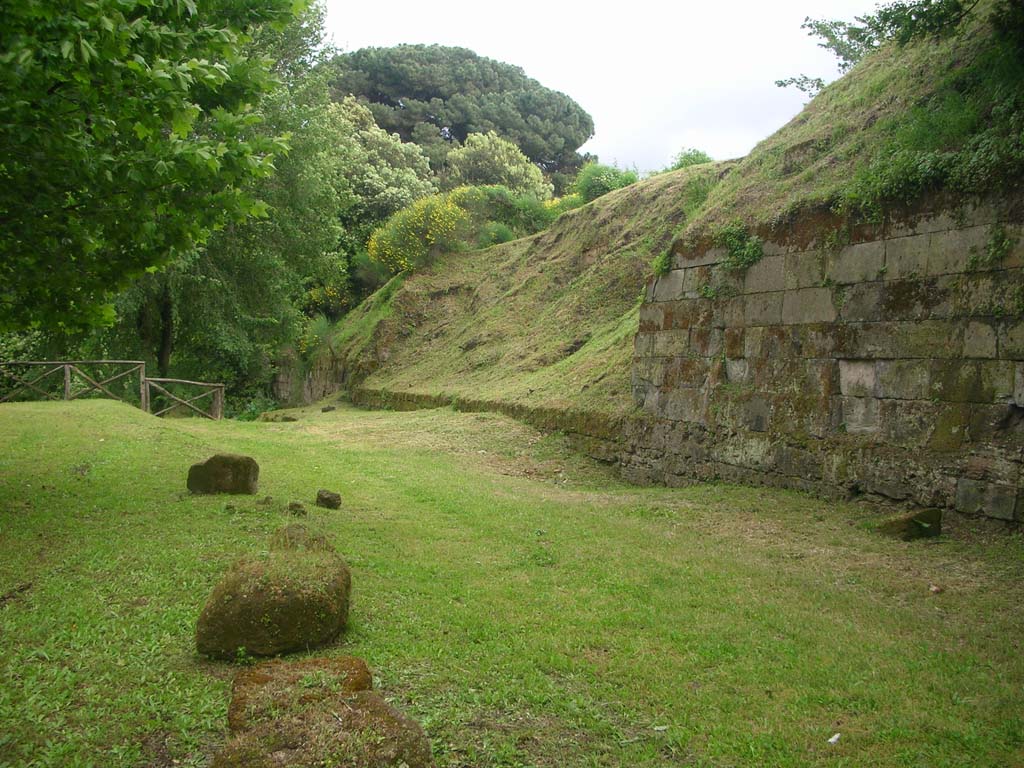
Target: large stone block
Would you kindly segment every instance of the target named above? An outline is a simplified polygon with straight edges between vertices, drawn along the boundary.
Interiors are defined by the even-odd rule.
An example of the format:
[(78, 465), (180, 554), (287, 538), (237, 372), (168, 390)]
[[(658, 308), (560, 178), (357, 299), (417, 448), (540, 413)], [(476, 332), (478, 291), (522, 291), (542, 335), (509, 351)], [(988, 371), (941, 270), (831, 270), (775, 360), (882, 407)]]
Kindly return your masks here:
[(897, 280), (924, 277), (928, 272), (929, 234), (919, 234), (891, 239), (885, 242), (885, 263), (886, 269), (885, 276), (886, 280)]
[(922, 359), (911, 359), (909, 360), (884, 360), (877, 363), (878, 382), (876, 395), (885, 398), (921, 400), (932, 397), (930, 386), (931, 361)]
[(884, 241), (873, 241), (847, 246), (829, 259), (826, 265), (826, 278), (837, 284), (851, 284), (868, 282), (878, 280), (884, 272), (886, 245)]
[(781, 291), (785, 289), (785, 265), (786, 257), (780, 256), (767, 256), (751, 266), (745, 271), (743, 286), (744, 293), (750, 294), (766, 292)]
[(712, 248), (705, 250), (690, 250), (682, 248), (681, 241), (677, 241), (672, 248), (674, 257), (672, 265), (676, 268), (686, 268), (716, 264), (720, 262), (726, 257), (727, 253), (724, 248)]
[(960, 478), (957, 483), (955, 504), (958, 511), (967, 514), (982, 514), (987, 516), (1010, 521), (1015, 519), (1017, 500), (1017, 489), (1011, 486), (991, 484), (969, 478)]
[(856, 360), (839, 360), (840, 393), (846, 396), (857, 397), (873, 397), (877, 394), (876, 365), (874, 361)]
[(847, 286), (838, 292), (836, 303), (839, 307), (840, 320), (844, 322), (865, 322), (884, 320), (882, 311), (883, 283), (873, 282)]
[(689, 341), (690, 335), (690, 329), (683, 328), (663, 331), (653, 335), (652, 355), (670, 357), (687, 354), (690, 349)]
[(653, 301), (657, 302), (674, 301), (682, 297), (685, 270), (678, 269), (674, 269), (665, 274), (658, 277), (655, 283), (653, 293)]
[(964, 357), (971, 358), (993, 358), (997, 357), (998, 346), (997, 341), (998, 335), (993, 323), (981, 321), (972, 321), (967, 323), (964, 336)]
[(919, 278), (885, 282), (879, 307), (882, 320), (910, 320), (917, 321), (952, 317), (955, 313), (956, 300), (949, 287), (954, 278), (945, 277), (941, 278)]
[(747, 326), (766, 326), (780, 324), (782, 316), (783, 292), (778, 292), (749, 295), (744, 297), (745, 303), (745, 314), (744, 321)]
[(878, 399), (871, 397), (843, 397), (843, 423), (848, 434), (872, 434), (878, 432), (879, 428), (878, 417)]
[(831, 290), (827, 288), (808, 288), (785, 292), (782, 309), (782, 322), (787, 325), (814, 323), (832, 322), (837, 318)]
[(1014, 366), (1010, 361), (998, 360), (936, 360), (931, 363), (930, 376), (931, 380), (930, 395), (944, 401), (986, 403), (1012, 401), (1014, 389)]
[(794, 253), (786, 255), (785, 262), (784, 288), (790, 290), (821, 286), (824, 279), (824, 259), (820, 252), (808, 252)]
[(984, 253), (988, 243), (990, 226), (977, 226), (960, 229), (955, 229), (930, 234), (927, 269), (927, 274), (933, 276), (960, 273), (966, 271), (971, 258)]

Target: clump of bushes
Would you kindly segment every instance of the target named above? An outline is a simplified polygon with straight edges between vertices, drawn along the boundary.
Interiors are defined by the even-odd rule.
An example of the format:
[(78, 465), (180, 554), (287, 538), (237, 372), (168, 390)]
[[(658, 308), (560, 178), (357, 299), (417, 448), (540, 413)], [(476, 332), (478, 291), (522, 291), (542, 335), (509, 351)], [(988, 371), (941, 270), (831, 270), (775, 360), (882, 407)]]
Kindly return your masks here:
[(369, 258), (387, 268), (392, 274), (420, 268), (431, 263), (442, 253), (475, 248), (484, 248), (535, 233), (545, 228), (564, 211), (582, 204), (580, 196), (569, 196), (553, 201), (542, 201), (532, 194), (518, 193), (500, 185), (459, 187), (447, 193), (423, 198), (392, 216), (371, 235), (368, 246)]
[(607, 193), (634, 183), (639, 180), (636, 172), (620, 169), (614, 166), (610, 166), (597, 163), (588, 163), (580, 170), (575, 183), (575, 190), (581, 197), (584, 202), (590, 202)]

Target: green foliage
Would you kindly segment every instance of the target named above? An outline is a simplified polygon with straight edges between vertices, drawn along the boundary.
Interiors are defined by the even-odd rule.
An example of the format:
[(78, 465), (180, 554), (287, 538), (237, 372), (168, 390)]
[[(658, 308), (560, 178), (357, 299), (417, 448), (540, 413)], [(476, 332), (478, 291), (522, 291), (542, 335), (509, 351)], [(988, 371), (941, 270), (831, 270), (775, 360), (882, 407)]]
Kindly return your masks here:
[(470, 134), (462, 147), (453, 150), (448, 154), (444, 174), (445, 188), (452, 189), (459, 186), (501, 185), (514, 192), (532, 195), (541, 200), (551, 198), (552, 185), (545, 180), (539, 168), (530, 161), (514, 143), (502, 138), (492, 130), (485, 134), (477, 133)]
[(667, 250), (661, 252), (657, 255), (652, 263), (652, 270), (655, 276), (662, 276), (666, 275), (671, 271), (672, 261), (671, 253)]
[(991, 228), (988, 240), (983, 251), (972, 250), (967, 262), (968, 270), (988, 270), (997, 268), (1010, 254), (1018, 241), (1017, 237), (1010, 235), (1002, 224), (996, 224)]
[(111, 318), (106, 295), (146, 271), (188, 253), (223, 224), (266, 212), (247, 187), (251, 180), (271, 173), (273, 157), (285, 148), (280, 138), (253, 130), (259, 120), (249, 106), (274, 83), (266, 61), (244, 49), (249, 33), (257, 24), (282, 24), (292, 16), (293, 0), (233, 0), (201, 6), (180, 0), (99, 0), (87, 3), (57, 4), (43, 0), (3, 2), (3, 34), (0, 49), (0, 219), (0, 329), (37, 324), (66, 327), (103, 323)]
[(727, 253), (726, 257), (722, 262), (722, 266), (729, 271), (742, 271), (757, 263), (763, 256), (763, 243), (759, 237), (751, 235), (744, 224), (735, 222), (720, 229), (714, 236), (715, 245), (726, 249)]
[[(952, 34), (959, 25), (978, 4), (978, 0), (898, 0), (879, 7), (875, 13), (855, 17), (856, 24), (842, 21), (806, 18), (801, 28), (808, 30), (810, 36), (819, 38), (818, 46), (832, 52), (839, 60), (840, 73), (847, 72), (868, 53), (878, 48), (881, 43), (891, 39), (902, 46), (915, 39), (926, 37), (937, 37)], [(812, 97), (825, 86), (824, 80), (803, 75), (775, 81), (778, 87), (794, 86)]]
[(580, 170), (575, 183), (575, 190), (585, 202), (590, 202), (609, 192), (635, 183), (639, 178), (634, 171), (625, 171), (613, 166), (604, 165), (596, 163), (589, 163)]
[(544, 204), (547, 209), (552, 215), (552, 220), (557, 217), (566, 212), (580, 207), (587, 203), (579, 193), (574, 192), (562, 196), (546, 200)]
[(548, 226), (557, 214), (556, 210), (529, 194), (517, 194), (503, 186), (491, 185), (479, 187), (460, 187), (450, 192), (421, 199), (393, 216), (372, 234), (368, 247), (369, 258), (385, 266), (391, 274), (418, 269), (433, 263), (440, 254), (476, 247), (485, 247), (536, 232)]
[(686, 148), (677, 153), (669, 170), (678, 170), (695, 165), (703, 164), (713, 162), (711, 156), (701, 150), (694, 148)]
[(367, 48), (337, 57), (334, 61), (337, 72), (334, 89), (339, 98), (351, 94), (367, 101), (379, 126), (423, 147), (434, 168), (441, 168), (448, 151), (467, 139), (470, 134), (492, 131), (516, 144), (528, 158), (549, 173), (579, 167), (581, 160), (576, 151), (593, 133), (593, 119), (567, 95), (546, 88), (526, 76), (521, 68), (481, 57), (467, 49), (434, 45), (402, 45), (391, 48)]

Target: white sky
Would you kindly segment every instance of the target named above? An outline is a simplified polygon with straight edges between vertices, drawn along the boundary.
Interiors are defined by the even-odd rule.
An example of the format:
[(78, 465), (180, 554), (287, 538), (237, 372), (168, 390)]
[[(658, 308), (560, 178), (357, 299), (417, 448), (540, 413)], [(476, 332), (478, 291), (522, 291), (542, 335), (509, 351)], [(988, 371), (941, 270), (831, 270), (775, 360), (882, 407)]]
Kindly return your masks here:
[(779, 89), (774, 80), (803, 73), (831, 80), (837, 76), (834, 57), (799, 28), (805, 17), (849, 20), (874, 8), (874, 0), (708, 0), (670, 3), (635, 0), (604, 5), (558, 0), (493, 3), (446, 0), (442, 2), (395, 0), (357, 3), (327, 0), (327, 34), (341, 50), (412, 43), (453, 45), (468, 48), (481, 55), (519, 66), (544, 86), (566, 93), (594, 117), (595, 135), (582, 149), (598, 154), (601, 161), (645, 171), (663, 168), (682, 147), (699, 147), (718, 160), (740, 157), (798, 113), (806, 99), (794, 88)]

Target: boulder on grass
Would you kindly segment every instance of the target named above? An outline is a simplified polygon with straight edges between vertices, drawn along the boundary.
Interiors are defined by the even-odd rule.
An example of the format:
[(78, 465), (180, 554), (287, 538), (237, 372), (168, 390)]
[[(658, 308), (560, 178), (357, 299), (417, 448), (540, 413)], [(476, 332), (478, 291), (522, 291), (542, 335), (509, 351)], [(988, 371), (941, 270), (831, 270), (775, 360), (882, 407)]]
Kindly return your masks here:
[(324, 489), (320, 489), (317, 493), (316, 502), (316, 506), (335, 510), (341, 508), (341, 494)]
[(417, 723), (391, 706), (374, 691), (360, 691), (335, 698), (332, 706), (319, 701), (255, 725), (230, 739), (214, 758), (211, 768), (312, 768), (316, 766), (333, 765), (351, 768), (435, 768), (429, 741)]
[(270, 656), (320, 647), (335, 639), (347, 623), (351, 583), (350, 571), (342, 559), (332, 551), (284, 549), (240, 559), (215, 587), (202, 611), (197, 624), (196, 643), (199, 653), (215, 658), (229, 660), (237, 658), (241, 649), (250, 656)]
[[(238, 671), (233, 681), (232, 696), (228, 711), (228, 723), (232, 733), (239, 733), (284, 714), (301, 710), (315, 703), (323, 707), (325, 702), (335, 702), (341, 697), (360, 691), (372, 689), (372, 675), (364, 660), (349, 656), (333, 658), (310, 658), (293, 661), (274, 660)], [(333, 709), (341, 705), (329, 703)]]
[(188, 473), (187, 486), (192, 493), (203, 494), (227, 493), (236, 494), (256, 494), (260, 467), (252, 457), (234, 454), (216, 454), (205, 461), (192, 465)]
[(883, 523), (878, 526), (878, 531), (886, 535), (908, 541), (924, 538), (935, 537), (941, 535), (941, 527), (942, 513), (940, 509), (924, 509)]

